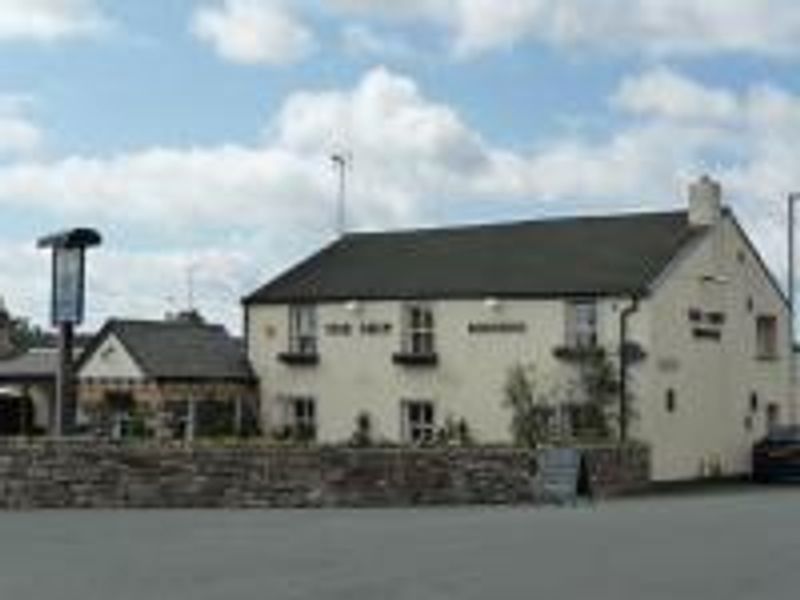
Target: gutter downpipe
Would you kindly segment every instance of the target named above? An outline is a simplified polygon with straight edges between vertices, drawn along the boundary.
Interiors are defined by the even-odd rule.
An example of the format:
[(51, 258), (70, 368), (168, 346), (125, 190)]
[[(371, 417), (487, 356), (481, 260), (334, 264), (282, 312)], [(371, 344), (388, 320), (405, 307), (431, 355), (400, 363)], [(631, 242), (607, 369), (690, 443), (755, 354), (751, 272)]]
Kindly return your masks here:
[(628, 392), (628, 383), (627, 378), (629, 365), (627, 349), (629, 319), (639, 311), (639, 296), (631, 295), (631, 304), (624, 308), (620, 315), (620, 325), (619, 370), (620, 391), (619, 402), (619, 413), (620, 417), (619, 440), (621, 444), (628, 440), (629, 410), (627, 394)]

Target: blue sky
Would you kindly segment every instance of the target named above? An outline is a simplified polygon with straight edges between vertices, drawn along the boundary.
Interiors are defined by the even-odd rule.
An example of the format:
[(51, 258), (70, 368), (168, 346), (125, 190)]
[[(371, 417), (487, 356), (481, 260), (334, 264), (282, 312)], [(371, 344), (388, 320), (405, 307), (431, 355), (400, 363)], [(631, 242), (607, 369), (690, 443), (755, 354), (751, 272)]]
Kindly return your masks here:
[(794, 147), (800, 133), (800, 3), (789, 0), (404, 0), (0, 0), (0, 291), (13, 311), (46, 322), (48, 261), (33, 246), (33, 240), (50, 230), (78, 224), (101, 228), (107, 242), (90, 256), (90, 327), (110, 315), (157, 316), (186, 304), (188, 272), (192, 271), (198, 307), (211, 318), (239, 327), (239, 296), (333, 238), (336, 180), (328, 158), (332, 151), (352, 152), (348, 219), (353, 230), (533, 218), (549, 215), (683, 207), (686, 182), (706, 170), (721, 180), (731, 204), (778, 275), (784, 273), (784, 195), (800, 186)]

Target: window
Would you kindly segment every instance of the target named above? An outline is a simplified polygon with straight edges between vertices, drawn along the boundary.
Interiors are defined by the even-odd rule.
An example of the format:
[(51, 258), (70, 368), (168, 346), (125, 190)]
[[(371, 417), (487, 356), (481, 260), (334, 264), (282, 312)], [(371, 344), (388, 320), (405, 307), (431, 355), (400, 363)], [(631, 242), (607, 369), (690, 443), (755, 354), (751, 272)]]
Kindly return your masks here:
[(308, 396), (289, 396), (284, 398), (283, 403), (283, 423), (286, 435), (291, 438), (296, 440), (305, 441), (315, 440), (317, 432), (316, 405), (315, 398)]
[(759, 407), (759, 398), (757, 392), (751, 392), (750, 397), (750, 401), (749, 403), (751, 412), (756, 412)]
[(109, 433), (112, 439), (125, 439), (133, 436), (133, 418), (135, 410), (135, 401), (133, 396), (130, 392), (114, 390), (109, 390), (104, 393), (105, 408), (108, 412), (110, 419), (110, 429)]
[(428, 304), (405, 304), (404, 311), (404, 327), (403, 352), (412, 355), (431, 355), (435, 353), (434, 316), (432, 309)]
[(773, 315), (758, 315), (756, 319), (756, 357), (760, 359), (773, 359), (777, 358), (777, 349), (778, 345), (777, 334), (777, 318)]
[(429, 442), (433, 440), (435, 432), (435, 416), (434, 403), (430, 401), (418, 400), (409, 401), (402, 402), (402, 434), (405, 441), (417, 444)]
[(317, 330), (316, 307), (313, 305), (294, 305), (289, 307), (289, 352), (294, 354), (305, 355), (313, 355), (317, 353)]
[(675, 390), (671, 388), (667, 390), (665, 398), (665, 408), (668, 413), (674, 413), (677, 407), (676, 400), (676, 395)]
[(775, 403), (769, 403), (766, 408), (767, 432), (771, 431), (780, 425), (780, 406)]
[(593, 301), (582, 300), (568, 303), (567, 308), (566, 331), (566, 341), (568, 347), (577, 348), (586, 348), (595, 347), (598, 341), (597, 334), (598, 317), (597, 310), (597, 304)]

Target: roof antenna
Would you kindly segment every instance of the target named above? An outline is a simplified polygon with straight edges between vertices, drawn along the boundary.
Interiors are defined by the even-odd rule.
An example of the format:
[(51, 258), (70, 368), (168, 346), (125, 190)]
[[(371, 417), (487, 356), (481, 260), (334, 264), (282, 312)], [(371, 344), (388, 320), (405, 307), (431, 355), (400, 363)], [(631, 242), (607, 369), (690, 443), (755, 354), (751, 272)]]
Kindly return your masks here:
[(347, 176), (348, 170), (352, 168), (353, 157), (351, 152), (346, 151), (331, 153), (331, 159), (334, 169), (337, 170), (339, 177), (339, 185), (337, 207), (336, 232), (339, 237), (343, 236), (346, 232), (347, 225), (346, 218), (347, 184)]
[(195, 279), (194, 275), (198, 265), (195, 263), (189, 263), (186, 268), (187, 284), (187, 311), (191, 313), (194, 309), (195, 299)]

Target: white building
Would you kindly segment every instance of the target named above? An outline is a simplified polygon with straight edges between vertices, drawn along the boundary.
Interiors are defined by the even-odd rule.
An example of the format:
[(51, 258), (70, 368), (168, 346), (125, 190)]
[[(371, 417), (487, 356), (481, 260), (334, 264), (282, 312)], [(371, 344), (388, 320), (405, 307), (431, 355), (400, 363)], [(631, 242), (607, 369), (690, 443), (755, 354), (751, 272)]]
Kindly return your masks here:
[(562, 358), (571, 348), (600, 346), (617, 355), (625, 321), (628, 341), (644, 350), (645, 358), (628, 368), (625, 380), (633, 395), (630, 434), (652, 445), (654, 480), (676, 480), (715, 473), (732, 474), (748, 470), (750, 444), (774, 422), (791, 418), (790, 355), (787, 303), (778, 285), (731, 211), (722, 207), (720, 186), (706, 177), (691, 186), (689, 211), (550, 220), (457, 228), (346, 235), (244, 299), (249, 357), (261, 383), (263, 418), (268, 428), (299, 427), (323, 441), (340, 441), (352, 435), (358, 414), (367, 410), (379, 437), (411, 441), (426, 437), (449, 417), (465, 419), (480, 442), (510, 441), (510, 412), (501, 405), (508, 372), (516, 365), (535, 365), (538, 379), (554, 382), (574, 380), (575, 366)]

